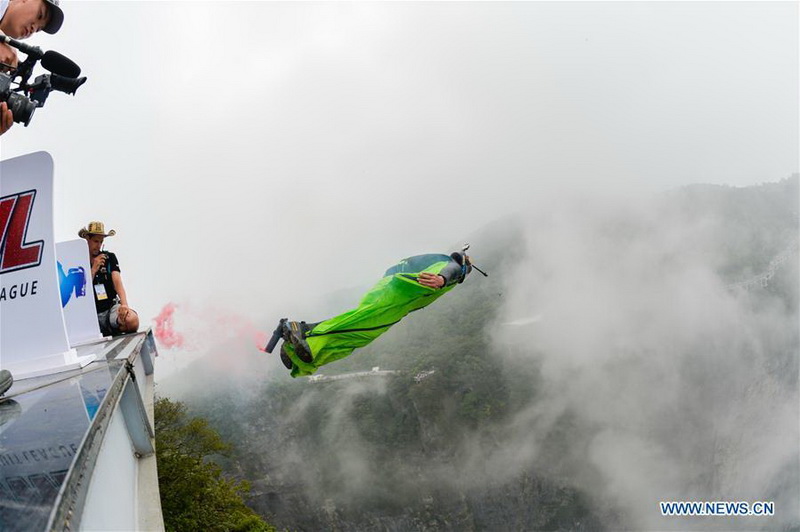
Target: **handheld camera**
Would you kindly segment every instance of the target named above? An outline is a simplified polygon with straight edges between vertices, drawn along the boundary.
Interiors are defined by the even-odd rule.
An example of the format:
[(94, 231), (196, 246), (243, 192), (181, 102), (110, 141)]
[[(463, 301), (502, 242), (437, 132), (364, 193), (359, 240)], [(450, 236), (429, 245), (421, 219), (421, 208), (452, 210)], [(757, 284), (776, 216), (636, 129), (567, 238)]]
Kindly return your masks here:
[[(88, 78), (79, 76), (81, 72), (80, 66), (56, 51), (43, 52), (40, 48), (26, 44), (4, 35), (0, 35), (0, 43), (4, 43), (17, 49), (26, 54), (27, 58), (16, 67), (0, 64), (9, 72), (0, 74), (0, 102), (6, 102), (13, 115), (14, 122), (22, 123), (27, 127), (32, 119), (35, 109), (43, 106), (51, 91), (58, 91), (73, 95)], [(51, 72), (36, 77), (32, 83), (28, 81), (36, 64), (40, 59), (43, 68)]]

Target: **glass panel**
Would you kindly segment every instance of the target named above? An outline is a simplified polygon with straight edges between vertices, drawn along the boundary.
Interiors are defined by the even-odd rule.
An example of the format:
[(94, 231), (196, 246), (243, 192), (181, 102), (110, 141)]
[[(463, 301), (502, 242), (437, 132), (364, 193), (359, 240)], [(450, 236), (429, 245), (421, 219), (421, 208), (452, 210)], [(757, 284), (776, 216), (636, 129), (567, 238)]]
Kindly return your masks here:
[(45, 527), (61, 486), (83, 438), (102, 401), (105, 397), (117, 372), (123, 370), (124, 361), (94, 363), (77, 376), (67, 376), (47, 386), (22, 393), (0, 402), (0, 531), (41, 530)]

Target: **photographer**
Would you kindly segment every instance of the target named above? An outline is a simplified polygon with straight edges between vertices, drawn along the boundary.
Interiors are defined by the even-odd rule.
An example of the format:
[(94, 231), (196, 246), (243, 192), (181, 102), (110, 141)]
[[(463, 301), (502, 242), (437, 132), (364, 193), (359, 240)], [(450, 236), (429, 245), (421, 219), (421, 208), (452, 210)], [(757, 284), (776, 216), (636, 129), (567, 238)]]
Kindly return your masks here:
[[(54, 35), (60, 28), (64, 19), (64, 13), (58, 5), (58, 0), (0, 0), (0, 33), (15, 39), (24, 39), (41, 30)], [(0, 63), (12, 67), (16, 67), (18, 63), (16, 51), (5, 43), (0, 43)], [(0, 108), (0, 135), (4, 134), (13, 124), (13, 115), (4, 102)], [(5, 70), (4, 66), (0, 70)]]
[(105, 233), (103, 222), (93, 221), (78, 232), (79, 237), (86, 239), (88, 244), (95, 297), (97, 315), (110, 310), (117, 302), (124, 307), (128, 307), (127, 295), (123, 283), (119, 263), (114, 253), (102, 249), (105, 238), (117, 234), (114, 230)]

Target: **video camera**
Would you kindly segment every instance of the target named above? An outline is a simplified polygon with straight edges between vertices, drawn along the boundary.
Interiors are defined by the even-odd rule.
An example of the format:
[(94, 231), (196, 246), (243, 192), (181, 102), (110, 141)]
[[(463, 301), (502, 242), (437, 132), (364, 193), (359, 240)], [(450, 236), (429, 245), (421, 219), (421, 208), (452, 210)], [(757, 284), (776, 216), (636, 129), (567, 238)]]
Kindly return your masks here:
[[(74, 95), (77, 90), (88, 78), (79, 76), (81, 72), (80, 66), (56, 51), (43, 52), (40, 48), (28, 45), (4, 35), (0, 35), (0, 42), (16, 48), (27, 55), (26, 59), (15, 68), (6, 65), (11, 73), (0, 73), (0, 102), (6, 102), (13, 115), (14, 122), (22, 123), (27, 127), (31, 120), (35, 109), (43, 106), (50, 92), (54, 90)], [(37, 76), (32, 83), (27, 83), (38, 60), (40, 60), (43, 68), (51, 73)], [(12, 87), (12, 83), (16, 83), (16, 87)]]

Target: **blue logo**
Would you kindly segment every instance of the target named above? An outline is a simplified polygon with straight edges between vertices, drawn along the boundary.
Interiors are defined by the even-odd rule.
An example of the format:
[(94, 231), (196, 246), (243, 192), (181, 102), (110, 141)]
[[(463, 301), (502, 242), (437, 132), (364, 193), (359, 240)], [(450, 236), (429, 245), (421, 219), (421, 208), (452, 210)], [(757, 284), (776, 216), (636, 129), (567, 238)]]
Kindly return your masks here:
[(73, 294), (78, 298), (86, 295), (86, 282), (84, 267), (70, 268), (66, 275), (61, 263), (57, 261), (58, 269), (62, 308), (66, 306)]

